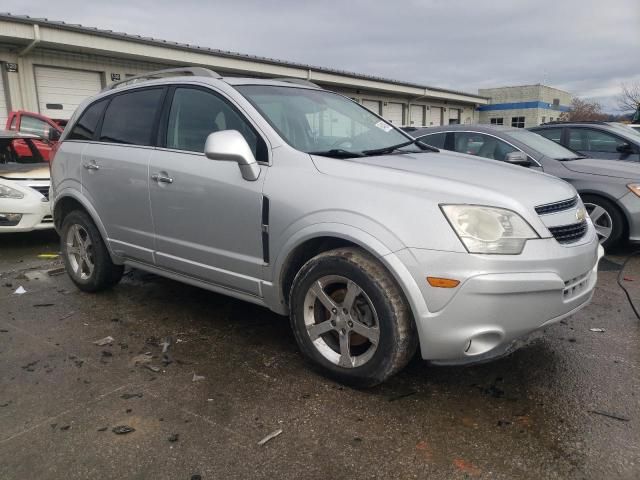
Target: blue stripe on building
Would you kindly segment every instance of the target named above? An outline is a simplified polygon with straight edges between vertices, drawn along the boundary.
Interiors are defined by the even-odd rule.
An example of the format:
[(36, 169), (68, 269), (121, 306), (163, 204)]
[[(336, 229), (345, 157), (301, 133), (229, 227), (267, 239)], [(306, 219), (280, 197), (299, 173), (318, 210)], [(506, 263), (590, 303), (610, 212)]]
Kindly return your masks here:
[(528, 101), (526, 102), (518, 102), (495, 104), (481, 106), (476, 109), (479, 111), (489, 111), (504, 110), (527, 109), (537, 108), (557, 111), (562, 112), (566, 112), (570, 110), (570, 107), (561, 105), (557, 106), (546, 102), (536, 101)]

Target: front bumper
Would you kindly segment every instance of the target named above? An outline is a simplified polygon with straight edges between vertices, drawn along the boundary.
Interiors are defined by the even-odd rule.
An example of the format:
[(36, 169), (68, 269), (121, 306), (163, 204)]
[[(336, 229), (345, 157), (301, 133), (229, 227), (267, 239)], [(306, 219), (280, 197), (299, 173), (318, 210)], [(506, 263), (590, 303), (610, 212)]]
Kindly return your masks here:
[(21, 199), (0, 199), (0, 213), (22, 214), (22, 217), (17, 225), (11, 226), (6, 226), (0, 225), (0, 233), (15, 232), (26, 232), (36, 230), (50, 229), (54, 227), (50, 201), (44, 201), (43, 196), (34, 190), (28, 193), (25, 187), (25, 196)]
[[(518, 340), (575, 312), (589, 303), (597, 280), (597, 265), (604, 252), (591, 227), (587, 236), (579, 245), (565, 246), (550, 238), (529, 241), (520, 255), (479, 255), (418, 249), (405, 249), (395, 254), (408, 271), (419, 290), (422, 298), (410, 298), (420, 339), (422, 358), (441, 363), (458, 364), (473, 363), (504, 355), (510, 351)], [(453, 289), (436, 288), (427, 285), (426, 276), (444, 277), (460, 280), (460, 285)]]

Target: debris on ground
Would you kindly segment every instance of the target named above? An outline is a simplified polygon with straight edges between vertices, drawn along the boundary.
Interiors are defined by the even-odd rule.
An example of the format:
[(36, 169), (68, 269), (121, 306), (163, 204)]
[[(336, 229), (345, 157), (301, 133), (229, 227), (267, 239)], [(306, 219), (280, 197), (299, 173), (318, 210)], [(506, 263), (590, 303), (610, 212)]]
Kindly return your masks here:
[(135, 431), (136, 430), (132, 427), (127, 425), (119, 425), (121, 426), (117, 426), (112, 429), (112, 432), (119, 435), (127, 434)]
[(126, 400), (137, 397), (140, 398), (144, 397), (143, 396), (143, 393), (126, 393), (121, 395), (121, 398)]
[(259, 446), (262, 446), (271, 440), (283, 433), (283, 429), (279, 429), (274, 431), (266, 436), (261, 440), (258, 443)]
[(65, 267), (57, 267), (59, 268), (55, 268), (47, 270), (46, 272), (48, 276), (56, 276), (64, 274), (66, 271)]
[(103, 432), (109, 429), (107, 428), (109, 427), (102, 427), (96, 430), (99, 432)]
[(201, 381), (205, 379), (205, 376), (202, 376), (198, 375), (194, 372), (192, 380), (192, 382), (196, 382)]
[(190, 480), (202, 480), (202, 479), (201, 475), (197, 474), (193, 474), (195, 475), (192, 475)]
[(13, 293), (17, 295), (21, 295), (27, 293), (27, 291), (23, 286), (19, 286)]
[(102, 356), (105, 357), (112, 357), (113, 355), (113, 353), (112, 352), (107, 350), (103, 350), (101, 353)]
[(177, 442), (179, 439), (179, 434), (175, 433), (177, 434), (173, 434), (168, 437), (168, 441), (172, 443)]
[(603, 333), (606, 331), (604, 328), (590, 328), (589, 330), (592, 332)]
[(58, 319), (60, 321), (67, 319), (74, 315), (75, 315), (76, 312), (74, 311), (71, 312)]
[(144, 367), (156, 373), (160, 372), (161, 370), (161, 368), (160, 367), (148, 364), (145, 364)]
[(65, 431), (69, 430), (71, 426), (70, 425), (66, 425), (61, 427), (60, 428), (61, 431)]
[(55, 259), (59, 258), (59, 254), (49, 253), (43, 253), (36, 256), (40, 259)]
[(34, 304), (33, 307), (39, 308), (46, 307), (54, 306), (56, 304), (50, 303), (42, 303), (38, 304)]
[(604, 411), (598, 410), (591, 410), (588, 412), (595, 414), (603, 416), (614, 419), (620, 421), (626, 422), (630, 421), (630, 419), (621, 415)]
[(113, 344), (115, 340), (113, 337), (109, 336), (103, 338), (93, 342), (95, 345), (102, 346), (111, 345)]
[[(153, 357), (150, 353), (145, 353), (136, 356), (132, 358), (131, 363), (135, 365), (141, 364), (143, 365), (151, 362)], [(122, 344), (121, 347), (122, 349)]]

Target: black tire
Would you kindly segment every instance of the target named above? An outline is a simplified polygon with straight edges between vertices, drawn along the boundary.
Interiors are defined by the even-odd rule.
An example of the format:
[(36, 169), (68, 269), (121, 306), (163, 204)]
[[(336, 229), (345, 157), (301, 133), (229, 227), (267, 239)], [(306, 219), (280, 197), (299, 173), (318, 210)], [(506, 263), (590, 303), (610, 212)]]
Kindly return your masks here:
[[(319, 254), (304, 265), (295, 277), (290, 294), (290, 320), (295, 337), (302, 352), (323, 374), (340, 382), (355, 387), (370, 387), (383, 382), (406, 366), (416, 352), (418, 340), (414, 321), (407, 302), (401, 290), (387, 270), (371, 255), (357, 248), (341, 248)], [(327, 315), (332, 319), (338, 317), (331, 314), (319, 297), (314, 300), (309, 300), (312, 290), (319, 280), (336, 277), (356, 283), (353, 291), (360, 291), (357, 298), (351, 302), (350, 314), (337, 320), (345, 327), (348, 319), (362, 318), (362, 312), (374, 312), (368, 317), (372, 325), (377, 322), (379, 336), (375, 348), (368, 353), (351, 357), (351, 348), (364, 350), (373, 346), (369, 339), (361, 335), (353, 329), (347, 329), (349, 359), (368, 359), (360, 365), (356, 365), (357, 360), (344, 367), (328, 359), (312, 341), (305, 319), (305, 311), (312, 328), (327, 321)], [(333, 341), (336, 346), (346, 331), (340, 325), (318, 337), (324, 341), (323, 347)], [(347, 310), (341, 307), (347, 305), (348, 287), (342, 291), (334, 291), (333, 295), (344, 295), (338, 313), (347, 315)], [(316, 309), (322, 309), (325, 316), (315, 321)], [(332, 355), (340, 355), (342, 348), (340, 344)], [(362, 321), (358, 326), (366, 325)]]
[[(581, 197), (589, 214), (592, 210), (591, 206), (602, 207), (610, 219), (611, 227), (611, 232), (607, 239), (601, 242), (604, 249), (609, 250), (620, 245), (621, 242), (626, 231), (626, 222), (624, 216), (618, 207), (614, 203), (609, 200), (599, 196), (598, 195), (581, 195)], [(600, 221), (604, 221), (607, 219), (603, 217)]]
[[(123, 274), (124, 266), (114, 264), (99, 231), (90, 217), (85, 211), (75, 210), (68, 214), (64, 219), (61, 230), (61, 250), (68, 275), (78, 288), (85, 292), (96, 292), (110, 288), (119, 282)], [(83, 265), (71, 251), (79, 247), (69, 244), (69, 236), (72, 229), (81, 233), (83, 239), (88, 238), (90, 245), (85, 249), (88, 259), (90, 259), (93, 266), (91, 270), (87, 268), (83, 270), (79, 265)]]

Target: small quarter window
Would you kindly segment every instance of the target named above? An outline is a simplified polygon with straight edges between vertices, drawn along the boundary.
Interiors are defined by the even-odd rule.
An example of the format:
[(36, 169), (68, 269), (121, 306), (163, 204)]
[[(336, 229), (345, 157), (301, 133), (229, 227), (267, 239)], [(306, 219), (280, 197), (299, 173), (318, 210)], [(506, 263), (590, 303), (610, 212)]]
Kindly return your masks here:
[(425, 136), (419, 137), (419, 141), (426, 144), (437, 148), (444, 149), (446, 137), (446, 133), (437, 133), (431, 134)]
[(96, 129), (105, 107), (108, 102), (108, 99), (104, 99), (93, 104), (86, 109), (74, 126), (68, 137), (69, 140), (93, 140)]

